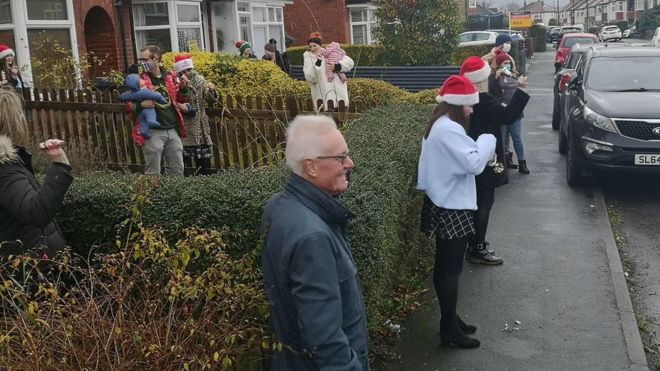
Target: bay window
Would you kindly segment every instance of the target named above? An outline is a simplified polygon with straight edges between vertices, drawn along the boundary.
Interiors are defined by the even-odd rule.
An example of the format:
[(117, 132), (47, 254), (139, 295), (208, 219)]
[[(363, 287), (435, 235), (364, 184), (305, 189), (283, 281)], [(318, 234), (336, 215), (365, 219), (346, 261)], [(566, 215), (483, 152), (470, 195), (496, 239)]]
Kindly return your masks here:
[(194, 46), (204, 50), (204, 39), (202, 31), (202, 19), (199, 1), (145, 1), (134, 1), (132, 9), (133, 13), (136, 45), (138, 50), (147, 45), (157, 45), (163, 52), (176, 51), (188, 51)]

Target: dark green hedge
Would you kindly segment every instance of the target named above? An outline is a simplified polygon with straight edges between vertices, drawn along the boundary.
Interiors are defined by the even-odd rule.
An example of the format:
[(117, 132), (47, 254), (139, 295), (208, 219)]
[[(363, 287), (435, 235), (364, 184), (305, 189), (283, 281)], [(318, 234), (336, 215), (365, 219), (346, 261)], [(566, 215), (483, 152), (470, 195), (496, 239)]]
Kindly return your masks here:
[[(354, 61), (356, 66), (385, 66), (394, 65), (382, 45), (364, 45), (342, 44), (341, 46)], [(467, 56), (474, 55), (481, 56), (487, 54), (494, 45), (481, 45), (479, 46), (472, 46), (455, 48), (451, 56), (452, 65), (460, 65)], [(292, 65), (303, 65), (303, 55), (307, 48), (306, 46), (288, 48), (287, 51)]]
[[(356, 165), (353, 179), (348, 192), (341, 197), (345, 205), (357, 215), (348, 226), (352, 248), (365, 291), (370, 327), (382, 324), (382, 314), (388, 303), (392, 288), (403, 269), (401, 262), (419, 245), (418, 239), (410, 238), (411, 233), (418, 230), (420, 193), (414, 190), (418, 155), (420, 150), (421, 131), (430, 111), (428, 106), (391, 106), (371, 110), (343, 129)], [(153, 203), (144, 209), (143, 218), (146, 225), (158, 225), (173, 234), (187, 226), (227, 228), (231, 233), (229, 246), (236, 246), (242, 252), (254, 250), (258, 245), (258, 228), (262, 209), (270, 196), (280, 190), (288, 174), (284, 167), (225, 173), (217, 176), (181, 178), (167, 177), (155, 178), (158, 183), (153, 195)], [(92, 244), (113, 243), (116, 233), (116, 227), (128, 214), (126, 206), (130, 200), (130, 188), (137, 176), (111, 173), (92, 175), (76, 179), (68, 194), (59, 221), (67, 239), (74, 249), (83, 252)]]

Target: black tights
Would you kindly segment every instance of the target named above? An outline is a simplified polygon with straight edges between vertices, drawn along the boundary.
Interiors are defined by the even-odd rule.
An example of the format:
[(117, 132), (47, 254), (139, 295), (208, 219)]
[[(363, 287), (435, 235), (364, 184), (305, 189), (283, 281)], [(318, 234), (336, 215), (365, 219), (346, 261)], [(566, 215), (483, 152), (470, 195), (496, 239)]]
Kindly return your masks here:
[(490, 213), (494, 202), (495, 190), (495, 187), (478, 188), (477, 189), (477, 205), (478, 209), (475, 211), (474, 218), (475, 235), (471, 238), (470, 242), (473, 247), (478, 244), (482, 244), (485, 242), (485, 238), (488, 226)]
[[(200, 174), (205, 175), (210, 173), (211, 163), (211, 158), (201, 158), (199, 159), (195, 159), (195, 174)], [(184, 155), (184, 163), (185, 167), (193, 168), (193, 159), (190, 157)]]
[(443, 240), (436, 237), (436, 251), (433, 275), (433, 282), (439, 302), (441, 310), (441, 327), (450, 333), (455, 333), (458, 329), (456, 318), (456, 309), (458, 294), (458, 280), (462, 270), (465, 252), (470, 238), (466, 236), (461, 238), (449, 240)]

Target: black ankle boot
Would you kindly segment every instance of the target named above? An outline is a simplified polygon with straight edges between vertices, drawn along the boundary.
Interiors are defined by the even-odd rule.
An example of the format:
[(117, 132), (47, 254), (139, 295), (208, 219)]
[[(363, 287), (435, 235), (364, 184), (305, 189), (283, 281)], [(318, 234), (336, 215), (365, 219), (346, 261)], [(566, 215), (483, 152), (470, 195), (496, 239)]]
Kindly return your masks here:
[(476, 348), (480, 346), (480, 341), (476, 339), (471, 338), (467, 336), (459, 329), (451, 334), (448, 330), (441, 329), (441, 344), (445, 346), (449, 345), (453, 345), (459, 348), (466, 348), (464, 349)]
[(519, 172), (523, 174), (529, 174), (530, 172), (526, 164), (526, 160), (519, 160)]
[(476, 326), (467, 324), (457, 315), (456, 317), (457, 321), (458, 324), (461, 330), (467, 335), (473, 334), (476, 332), (477, 328)]
[(513, 153), (511, 152), (507, 152), (506, 155), (506, 164), (507, 168), (512, 169), (517, 169), (518, 167), (518, 165), (513, 162)]

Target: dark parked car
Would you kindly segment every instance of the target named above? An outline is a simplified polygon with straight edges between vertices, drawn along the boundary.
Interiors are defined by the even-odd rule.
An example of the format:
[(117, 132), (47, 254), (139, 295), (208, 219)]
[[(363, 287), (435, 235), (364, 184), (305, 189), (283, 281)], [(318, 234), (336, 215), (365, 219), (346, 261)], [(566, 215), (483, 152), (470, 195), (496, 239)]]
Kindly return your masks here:
[(558, 130), (559, 128), (561, 118), (566, 116), (562, 114), (562, 108), (566, 106), (565, 103), (568, 92), (566, 90), (571, 74), (574, 70), (585, 51), (589, 49), (591, 45), (585, 45), (575, 44), (567, 55), (563, 66), (555, 76), (553, 87), (553, 105), (552, 128), (554, 130)]
[(546, 40), (547, 43), (551, 43), (558, 38), (557, 37), (557, 36), (554, 37), (554, 39), (553, 39), (553, 35), (558, 35), (561, 29), (561, 27), (557, 27), (551, 27), (549, 28), (547, 33)]
[(566, 165), (567, 183), (572, 186), (583, 184), (592, 172), (607, 173), (617, 172), (630, 173), (649, 173), (660, 174), (660, 93), (660, 48), (640, 47), (617, 47), (594, 46), (587, 50), (571, 76), (568, 88), (568, 119), (560, 124), (560, 150), (563, 146), (567, 150)]
[(550, 43), (556, 43), (560, 41), (563, 36), (564, 35), (568, 33), (577, 33), (584, 32), (584, 28), (579, 26), (561, 26), (560, 30), (558, 32), (552, 33), (550, 34), (551, 38)]

